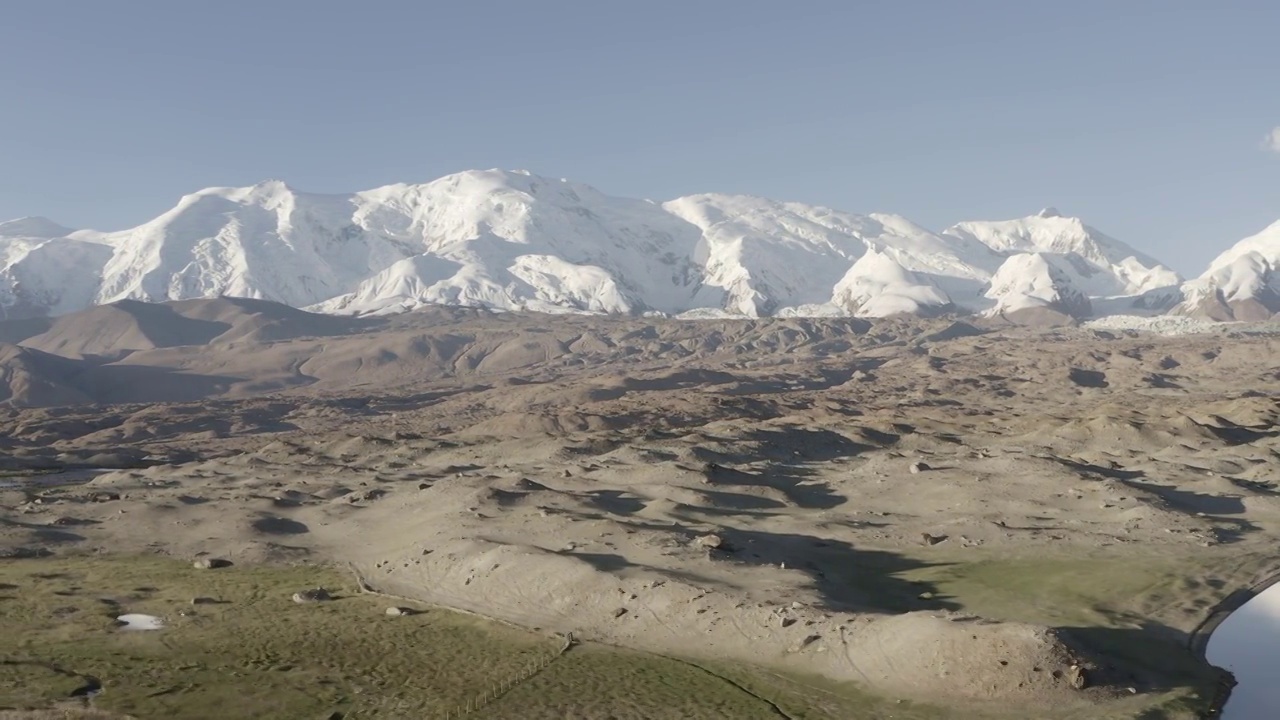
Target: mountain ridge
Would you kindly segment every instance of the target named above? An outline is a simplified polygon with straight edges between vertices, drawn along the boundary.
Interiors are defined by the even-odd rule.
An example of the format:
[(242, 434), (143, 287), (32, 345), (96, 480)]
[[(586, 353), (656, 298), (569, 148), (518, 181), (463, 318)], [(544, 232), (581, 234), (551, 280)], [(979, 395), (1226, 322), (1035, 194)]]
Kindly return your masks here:
[(1181, 288), (1181, 302), (1172, 313), (1222, 321), (1243, 321), (1266, 320), (1280, 313), (1280, 220), (1254, 235), (1240, 241), (1214, 259), (1202, 275), (1183, 284)]
[[(1105, 299), (1108, 312), (1161, 313), (1142, 298), (1178, 292), (1174, 312), (1189, 312), (1186, 293), (1203, 292), (1152, 257), (1052, 208), (1015, 220), (963, 222), (936, 233), (898, 215), (852, 213), (825, 207), (749, 196), (706, 193), (659, 202), (611, 196), (585, 185), (520, 171), (472, 170), (420, 184), (393, 184), (349, 194), (305, 194), (276, 179), (245, 187), (213, 187), (183, 195), (174, 207), (140, 226), (116, 232), (71, 230), (42, 217), (0, 223), (0, 318), (56, 315), (121, 300), (164, 301), (228, 296), (267, 300), (326, 313), (360, 315), (394, 313), (435, 304), (513, 311), (730, 316), (985, 313), (1017, 305), (1015, 288), (1051, 284), (1074, 320), (1088, 315), (1089, 299)], [(1239, 280), (1233, 288), (1270, 292), (1273, 272), (1263, 281)], [(1023, 254), (1048, 257), (1048, 262), (1007, 263)], [(1259, 277), (1271, 270), (1245, 267), (1236, 273)], [(1254, 305), (1270, 308), (1269, 295)], [(1264, 255), (1269, 269), (1277, 260)]]

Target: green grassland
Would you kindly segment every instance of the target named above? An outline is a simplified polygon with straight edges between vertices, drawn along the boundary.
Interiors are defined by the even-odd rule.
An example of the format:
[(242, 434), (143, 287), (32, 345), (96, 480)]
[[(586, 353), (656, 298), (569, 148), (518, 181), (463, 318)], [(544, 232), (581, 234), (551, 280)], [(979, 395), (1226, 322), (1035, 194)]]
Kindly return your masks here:
[[(330, 718), (441, 718), (532, 665), (542, 665), (559, 653), (564, 640), (447, 610), (428, 608), (406, 617), (385, 616), (388, 600), (359, 592), (350, 574), (324, 566), (239, 566), (205, 571), (165, 558), (64, 557), (0, 562), (0, 708), (49, 708), (96, 679), (104, 691), (93, 699), (95, 709), (142, 718)], [(1201, 610), (1219, 592), (1186, 577), (1213, 575), (1210, 569), (1151, 559), (1064, 558), (988, 559), (972, 554), (949, 561), (942, 557), (900, 576), (975, 614), (1070, 628), (1083, 640), (1143, 673), (1163, 679), (1156, 692), (1091, 714), (1089, 718), (1197, 718), (1207, 711), (1217, 676), (1185, 649), (1186, 635), (1145, 619)], [(963, 711), (870, 696), (855, 686), (728, 663), (683, 660), (587, 643), (575, 647), (467, 718), (617, 720), (752, 718), (927, 720), (957, 717), (1025, 717), (1014, 708)], [(114, 618), (125, 611), (164, 616), (167, 626), (158, 632), (119, 631)], [(294, 591), (320, 584), (336, 595), (333, 602), (297, 605), (290, 598)], [(219, 603), (191, 605), (194, 597), (214, 598)]]
[[(337, 711), (347, 718), (440, 718), (501, 682), (557, 654), (564, 640), (447, 610), (431, 609), (404, 617), (386, 617), (387, 600), (358, 592), (352, 577), (330, 568), (307, 566), (259, 566), (202, 570), (168, 559), (84, 557), (11, 561), (0, 565), (0, 708), (48, 708), (96, 679), (104, 691), (92, 700), (97, 709), (143, 718), (326, 718)], [(853, 689), (833, 684), (820, 692), (799, 681), (753, 669), (724, 668), (738, 676), (731, 683), (712, 670), (677, 659), (587, 644), (576, 647), (469, 718), (691, 719), (780, 717), (772, 702), (794, 718), (883, 717), (877, 707), (905, 710), (905, 706), (864, 697)], [(156, 633), (118, 630), (116, 616), (129, 611), (164, 616), (167, 626)], [(299, 605), (290, 600), (294, 591), (321, 584), (336, 595), (333, 602)], [(194, 597), (217, 598), (219, 604), (190, 604)]]
[(1230, 560), (1179, 557), (1168, 553), (1100, 549), (1090, 553), (1041, 552), (1033, 556), (935, 555), (933, 566), (904, 573), (904, 577), (928, 585), (939, 599), (953, 599), (964, 611), (985, 617), (1034, 623), (1058, 628), (1114, 665), (1119, 676), (1128, 676), (1148, 693), (1139, 703), (1120, 703), (1108, 714), (1100, 713), (1091, 717), (1151, 720), (1177, 720), (1210, 717), (1224, 676), (1191, 651), (1189, 631), (1234, 589), (1242, 586), (1256, 569), (1274, 563), (1271, 558), (1242, 554)]

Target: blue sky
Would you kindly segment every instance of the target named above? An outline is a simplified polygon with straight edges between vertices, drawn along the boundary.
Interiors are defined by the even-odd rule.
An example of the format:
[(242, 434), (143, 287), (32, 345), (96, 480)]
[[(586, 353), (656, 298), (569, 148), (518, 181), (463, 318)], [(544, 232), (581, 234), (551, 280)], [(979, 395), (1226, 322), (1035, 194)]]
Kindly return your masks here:
[(9, 0), (0, 11), (0, 218), (42, 214), (69, 225), (110, 230), (136, 225), (171, 207), (180, 195), (210, 185), (245, 185), (275, 177), (308, 192), (347, 192), (395, 182), (419, 182), (468, 168), (521, 168), (594, 185), (611, 194), (665, 199), (695, 192), (738, 192), (822, 204), (854, 212), (896, 212), (937, 230), (959, 220), (1019, 217), (1053, 204), (1193, 275), (1226, 246), (1280, 218), (1280, 135), (1269, 151), (1267, 138), (1280, 123), (1280, 3), (1265, 0), (1212, 3), (1186, 0), (950, 1), (565, 0), (460, 2), (225, 0), (221, 2)]

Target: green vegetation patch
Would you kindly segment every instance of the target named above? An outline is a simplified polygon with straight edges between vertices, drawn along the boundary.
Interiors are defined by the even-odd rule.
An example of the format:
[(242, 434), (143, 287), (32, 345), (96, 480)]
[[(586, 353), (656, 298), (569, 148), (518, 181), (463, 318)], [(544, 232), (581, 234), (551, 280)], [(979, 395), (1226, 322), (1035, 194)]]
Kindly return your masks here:
[(975, 550), (951, 555), (934, 554), (930, 565), (901, 575), (927, 590), (936, 601), (949, 603), (966, 612), (994, 619), (1028, 622), (1057, 628), (1087, 647), (1106, 656), (1136, 686), (1155, 693), (1142, 699), (1143, 710), (1134, 712), (1131, 703), (1121, 703), (1106, 717), (1197, 718), (1207, 715), (1222, 675), (1190, 651), (1188, 628), (1194, 626), (1266, 559), (1259, 557), (1237, 557), (1231, 562), (1106, 549), (1086, 554), (1059, 555), (1047, 552), (1031, 557), (998, 557)]
[[(337, 711), (347, 718), (441, 718), (559, 653), (563, 640), (446, 610), (428, 609), (402, 617), (386, 616), (387, 599), (357, 593), (353, 578), (332, 568), (309, 566), (239, 566), (202, 570), (174, 560), (150, 558), (82, 557), (10, 561), (0, 564), (0, 636), (7, 639), (0, 656), (0, 711), (6, 708), (48, 708), (99, 682), (103, 691), (92, 700), (97, 709), (144, 718), (324, 718)], [(936, 718), (943, 715), (905, 715), (905, 706), (866, 697), (849, 686), (821, 681), (823, 690), (759, 669), (726, 664), (704, 665), (639, 652), (581, 644), (468, 717), (490, 718), (614, 720), (779, 718), (778, 708), (797, 720), (838, 717)], [(125, 612), (164, 617), (165, 628), (155, 631), (122, 631), (114, 619)], [(300, 605), (291, 600), (294, 591), (317, 586), (330, 590), (334, 601)], [(194, 597), (218, 602), (192, 604)]]
[[(547, 664), (561, 650), (563, 640), (447, 610), (427, 608), (401, 618), (385, 615), (389, 600), (357, 592), (352, 576), (323, 566), (238, 566), (204, 570), (166, 558), (62, 557), (0, 561), (0, 708), (48, 708), (100, 683), (94, 708), (144, 718), (324, 718), (337, 711), (347, 718), (441, 718), (537, 665), (547, 667), (467, 717), (477, 718), (615, 720), (751, 718), (931, 720), (954, 717), (1020, 718), (1017, 708), (958, 710), (876, 697), (852, 685), (726, 662), (691, 661), (590, 644), (580, 645)], [(1088, 718), (1193, 718), (1205, 711), (1218, 676), (1186, 649), (1186, 628), (1232, 588), (1235, 576), (1246, 574), (1251, 560), (1211, 567), (1152, 557), (1103, 553), (1096, 556), (1003, 558), (974, 551), (952, 556), (931, 552), (929, 565), (895, 573), (895, 582), (959, 609), (992, 618), (1024, 621), (1064, 628), (1144, 678), (1161, 678), (1157, 693), (1089, 712)], [(122, 631), (114, 619), (125, 612), (164, 617), (166, 627), (157, 631)], [(336, 598), (328, 603), (296, 604), (292, 593), (320, 585)], [(217, 601), (192, 605), (194, 597)]]
[[(207, 571), (161, 559), (76, 558), (11, 561), (0, 564), (0, 632), (6, 640), (0, 668), (0, 707), (46, 707), (97, 681), (104, 691), (94, 699), (96, 707), (141, 717), (190, 718), (229, 717), (324, 717), (335, 711), (370, 717), (431, 717), (481, 694), (496, 678), (509, 676), (559, 650), (559, 640), (448, 611), (433, 610), (402, 617), (385, 616), (386, 600), (356, 593), (353, 579), (331, 569), (312, 567), (232, 567)], [(164, 617), (167, 627), (157, 631), (121, 631), (114, 620), (121, 613), (144, 613)], [(330, 602), (300, 605), (290, 600), (293, 592), (320, 584), (336, 597)], [(192, 605), (195, 597), (214, 599), (216, 603)]]

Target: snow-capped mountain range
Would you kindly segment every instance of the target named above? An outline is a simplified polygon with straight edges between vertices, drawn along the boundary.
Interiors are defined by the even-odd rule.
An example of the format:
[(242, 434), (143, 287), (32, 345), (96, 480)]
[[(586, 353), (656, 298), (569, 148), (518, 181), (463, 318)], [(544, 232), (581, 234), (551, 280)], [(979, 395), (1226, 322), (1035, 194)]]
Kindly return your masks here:
[(1019, 220), (962, 223), (938, 234), (895, 215), (860, 215), (804, 204), (719, 194), (694, 195), (662, 203), (608, 196), (588, 186), (519, 172), (467, 171), (419, 185), (392, 185), (349, 195), (301, 193), (276, 180), (245, 188), (210, 188), (183, 197), (173, 209), (138, 227), (118, 232), (72, 230), (38, 217), (0, 223), (0, 317), (17, 318), (61, 314), (119, 300), (167, 301), (228, 295), (264, 299), (325, 313), (360, 314), (395, 312), (436, 304), (550, 312), (655, 313), (690, 316), (841, 315), (879, 316), (955, 312), (1068, 320), (1100, 314), (1150, 314), (1169, 311), (1225, 319), (1258, 319), (1280, 311), (1280, 223), (1224, 253), (1202, 277), (1187, 283), (1158, 261), (1052, 208)]
[(1216, 320), (1255, 321), (1268, 319), (1280, 313), (1280, 222), (1276, 222), (1261, 232), (1241, 241), (1217, 257), (1204, 274), (1182, 286), (1181, 304), (1174, 310), (1180, 314), (1196, 315)]

